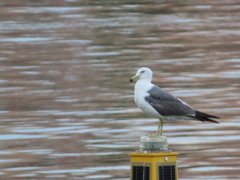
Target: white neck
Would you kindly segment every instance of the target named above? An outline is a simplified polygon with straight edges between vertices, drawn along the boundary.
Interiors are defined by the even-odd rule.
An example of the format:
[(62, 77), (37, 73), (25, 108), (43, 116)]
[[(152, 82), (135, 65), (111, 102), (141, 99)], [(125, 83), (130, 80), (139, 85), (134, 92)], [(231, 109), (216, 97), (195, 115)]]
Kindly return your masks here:
[(148, 80), (150, 79), (141, 79), (137, 81), (135, 85), (135, 91), (134, 96), (136, 104), (138, 100), (137, 97), (143, 97), (141, 96), (139, 95), (143, 93), (143, 94), (148, 93), (146, 92), (150, 89), (151, 85), (154, 85)]

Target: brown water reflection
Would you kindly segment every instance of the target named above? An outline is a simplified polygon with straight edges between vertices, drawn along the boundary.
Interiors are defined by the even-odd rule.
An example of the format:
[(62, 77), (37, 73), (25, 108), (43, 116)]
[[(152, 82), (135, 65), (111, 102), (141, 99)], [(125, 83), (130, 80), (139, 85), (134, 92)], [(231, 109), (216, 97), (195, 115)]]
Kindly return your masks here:
[(197, 109), (221, 116), (220, 125), (180, 121), (174, 123), (165, 123), (164, 134), (168, 137), (170, 149), (179, 153), (179, 176), (181, 180), (214, 179), (240, 179), (239, 128), (239, 81), (240, 77), (239, 26), (240, 7), (238, 1), (180, 1), (162, 2), (140, 1), (136, 2), (124, 1), (109, 2), (105, 1), (95, 1), (61, 0), (32, 2), (23, 1), (1, 2), (0, 43), (0, 97), (1, 101), (0, 138), (0, 179), (107, 179), (124, 180), (129, 179), (129, 160), (128, 153), (138, 149), (138, 138), (157, 129), (157, 120), (150, 118), (139, 110), (133, 102), (133, 85), (127, 82), (139, 67), (148, 66), (154, 71), (154, 83), (187, 102)]

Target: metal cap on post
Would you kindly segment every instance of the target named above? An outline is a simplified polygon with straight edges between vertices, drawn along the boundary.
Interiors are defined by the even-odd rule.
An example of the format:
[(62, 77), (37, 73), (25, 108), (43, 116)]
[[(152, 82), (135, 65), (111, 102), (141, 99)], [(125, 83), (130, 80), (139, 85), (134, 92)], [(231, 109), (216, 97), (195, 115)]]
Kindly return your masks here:
[(140, 137), (140, 143), (139, 147), (140, 147), (139, 151), (142, 152), (146, 151), (149, 152), (153, 152), (166, 151), (168, 152), (172, 150), (168, 150), (168, 146), (167, 139), (165, 136), (159, 136), (161, 135), (157, 136), (152, 138), (148, 136), (144, 136)]

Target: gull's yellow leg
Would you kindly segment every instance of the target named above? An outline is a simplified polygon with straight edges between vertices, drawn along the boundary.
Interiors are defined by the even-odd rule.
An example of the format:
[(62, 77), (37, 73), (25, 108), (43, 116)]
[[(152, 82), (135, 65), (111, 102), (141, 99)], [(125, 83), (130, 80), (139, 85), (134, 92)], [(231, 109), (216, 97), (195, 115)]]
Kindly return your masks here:
[(159, 126), (158, 129), (158, 134), (161, 135), (162, 135), (163, 122), (164, 121), (160, 119), (160, 123), (159, 123), (161, 128), (160, 129), (160, 133), (159, 130)]
[(162, 135), (162, 134), (163, 120), (159, 119), (160, 121), (158, 127), (158, 131), (154, 134), (148, 136), (152, 138), (153, 137), (159, 136), (157, 135)]

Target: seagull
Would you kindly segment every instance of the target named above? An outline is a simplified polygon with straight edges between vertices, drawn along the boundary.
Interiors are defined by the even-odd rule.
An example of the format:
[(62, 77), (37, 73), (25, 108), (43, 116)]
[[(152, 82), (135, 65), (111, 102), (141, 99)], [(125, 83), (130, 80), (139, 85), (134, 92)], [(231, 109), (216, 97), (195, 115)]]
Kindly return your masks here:
[(204, 122), (219, 123), (212, 118), (220, 119), (219, 117), (202, 112), (197, 110), (193, 108), (188, 104), (180, 99), (173, 96), (165, 91), (159, 87), (151, 83), (153, 74), (151, 70), (147, 67), (143, 67), (137, 70), (136, 75), (131, 78), (129, 82), (136, 82), (135, 87), (134, 98), (135, 102), (140, 109), (151, 117), (158, 118), (160, 122), (159, 123), (157, 133), (148, 136), (151, 137), (155, 137), (160, 135), (161, 137), (162, 133), (163, 121), (167, 120), (173, 121), (181, 119), (186, 120), (195, 120)]

